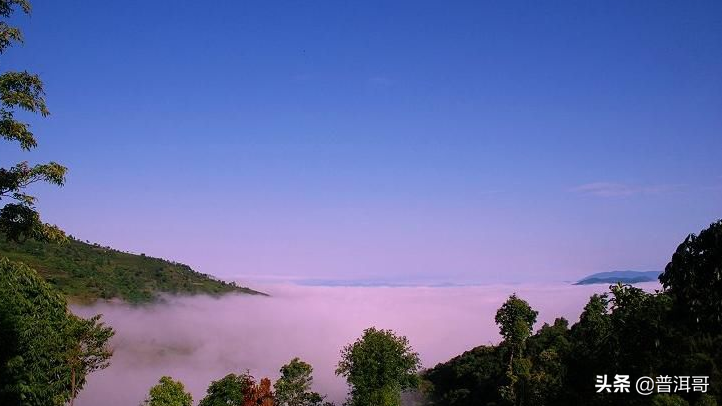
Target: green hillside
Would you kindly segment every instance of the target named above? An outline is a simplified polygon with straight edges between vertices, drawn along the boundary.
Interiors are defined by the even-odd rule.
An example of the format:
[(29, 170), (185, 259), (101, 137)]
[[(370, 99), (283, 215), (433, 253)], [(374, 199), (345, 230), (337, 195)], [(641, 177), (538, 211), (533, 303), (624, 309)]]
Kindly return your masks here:
[(7, 257), (11, 260), (25, 263), (38, 271), (45, 279), (58, 288), (72, 301), (89, 302), (99, 299), (108, 299), (119, 298), (132, 303), (152, 302), (160, 293), (221, 295), (227, 293), (264, 294), (253, 290), (215, 279), (208, 275), (194, 271), (187, 265), (147, 256), (126, 253), (109, 248), (72, 239), (63, 244), (52, 244), (29, 241), (19, 244), (7, 241), (0, 236), (0, 257)]

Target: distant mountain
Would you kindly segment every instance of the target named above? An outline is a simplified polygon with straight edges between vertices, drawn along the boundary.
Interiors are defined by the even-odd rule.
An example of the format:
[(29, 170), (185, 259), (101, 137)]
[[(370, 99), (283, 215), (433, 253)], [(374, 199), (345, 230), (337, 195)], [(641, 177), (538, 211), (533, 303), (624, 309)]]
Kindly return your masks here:
[(657, 281), (661, 271), (635, 271), (627, 270), (625, 271), (616, 271), (596, 273), (588, 276), (575, 283), (575, 285), (583, 285), (603, 283), (608, 284), (613, 284), (618, 282), (630, 284), (645, 282)]
[(55, 286), (71, 300), (79, 302), (90, 302), (100, 299), (112, 299), (116, 298), (133, 303), (151, 302), (163, 293), (192, 295), (197, 294), (220, 295), (226, 293), (265, 294), (245, 287), (219, 280), (209, 275), (196, 272), (187, 265), (153, 257), (122, 252), (108, 247), (83, 242), (73, 239), (63, 244), (52, 244), (29, 241), (19, 244), (7, 241), (0, 235), (0, 257), (6, 257), (13, 261), (22, 262), (33, 268), (50, 283)]

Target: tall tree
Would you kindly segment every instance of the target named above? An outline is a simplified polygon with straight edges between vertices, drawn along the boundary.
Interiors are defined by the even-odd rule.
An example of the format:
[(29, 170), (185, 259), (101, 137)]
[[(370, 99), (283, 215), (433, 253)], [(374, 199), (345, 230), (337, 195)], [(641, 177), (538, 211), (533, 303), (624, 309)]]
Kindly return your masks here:
[(659, 278), (663, 286), (673, 297), (675, 301), (675, 307), (689, 325), (698, 330), (702, 329), (722, 334), (722, 220), (718, 220), (697, 235), (691, 234), (678, 246), (670, 262), (666, 265), (664, 273)]
[(277, 406), (316, 406), (322, 404), (323, 398), (321, 395), (311, 390), (313, 379), (312, 375), (313, 367), (309, 364), (300, 360), (299, 358), (294, 358), (280, 369), (281, 376), (274, 384), (275, 397)]
[(516, 294), (512, 294), (496, 313), (495, 321), (505, 342), (509, 344), (515, 352), (519, 352), (523, 347), (527, 338), (531, 336), (538, 312), (532, 309), (530, 305), (524, 300), (519, 298)]
[[(38, 182), (46, 182), (57, 185), (64, 185), (66, 168), (55, 162), (33, 165), (24, 160), (8, 168), (0, 167), (0, 200), (10, 200), (0, 210), (0, 231), (10, 239), (18, 241), (30, 238), (41, 240), (60, 240), (65, 236), (57, 227), (42, 222), (35, 207), (36, 197), (27, 193), (28, 186)], [(16, 72), (9, 71), (0, 74), (0, 136), (6, 140), (18, 143), (21, 149), (27, 151), (37, 147), (37, 141), (28, 123), (20, 121), (16, 118), (16, 112), (21, 111), (39, 114), (44, 117), (50, 114), (45, 102), (43, 83), (38, 75), (26, 71)], [(10, 46), (23, 40), (21, 31), (16, 27), (11, 26), (5, 21), (0, 21), (0, 54), (4, 54)], [(0, 0), (0, 18), (9, 19), (17, 8), (27, 14), (32, 10), (28, 0)]]
[(76, 397), (86, 382), (86, 377), (93, 372), (107, 368), (109, 364), (109, 360), (113, 353), (112, 349), (107, 344), (114, 333), (113, 329), (106, 326), (100, 321), (101, 316), (97, 315), (89, 319), (75, 317), (75, 322), (69, 325), (65, 333), (70, 343), (69, 348), (66, 352), (67, 362), (70, 369), (70, 385), (71, 393), (70, 406), (73, 406)]
[(150, 389), (148, 397), (145, 401), (144, 404), (148, 406), (193, 406), (192, 397), (190, 393), (186, 392), (184, 384), (182, 382), (173, 380), (173, 378), (168, 376), (162, 376), (157, 384)]
[[(0, 259), (0, 405), (63, 405), (68, 401), (72, 402), (85, 383), (86, 376), (96, 370), (107, 367), (111, 351), (107, 344), (114, 331), (101, 323), (99, 316), (86, 320), (69, 313), (65, 299), (31, 269), (23, 265)], [(41, 240), (63, 240), (65, 235), (56, 227), (43, 223), (35, 207), (36, 198), (25, 190), (37, 181), (60, 185), (64, 183), (66, 168), (54, 162), (32, 165), (27, 162), (20, 162), (8, 168), (0, 168), (0, 200), (11, 201), (0, 208), (0, 233), (10, 240), (21, 241), (30, 238)], [(25, 71), (0, 73), (0, 137), (11, 142), (17, 142), (22, 150), (31, 150), (38, 144), (29, 124), (16, 119), (16, 112), (21, 111), (47, 116), (49, 112), (45, 104), (43, 84), (37, 75)], [(27, 15), (31, 11), (29, 0), (0, 0), (0, 54), (4, 54), (12, 44), (22, 42), (21, 31), (6, 22), (18, 8)]]
[(495, 317), (496, 323), (504, 340), (503, 344), (510, 348), (507, 371), (507, 384), (501, 387), (500, 391), (503, 399), (512, 404), (519, 404), (523, 402), (518, 396), (517, 386), (521, 384), (520, 380), (528, 378), (530, 374), (531, 365), (529, 360), (522, 357), (526, 340), (531, 336), (538, 312), (532, 309), (527, 302), (513, 294), (507, 300), (498, 310)]
[(65, 299), (33, 270), (22, 264), (14, 263), (5, 259), (0, 259), (0, 406), (32, 406), (63, 405), (72, 400), (82, 388), (89, 373), (105, 367), (111, 352), (106, 344), (114, 332), (101, 324), (98, 316), (87, 320), (77, 317), (68, 311)]
[(397, 336), (392, 330), (379, 330), (372, 327), (365, 330), (362, 337), (355, 342), (346, 346), (341, 353), (342, 357), (336, 370), (336, 374), (345, 377), (351, 389), (348, 404), (352, 406), (399, 406), (401, 402), (401, 391), (418, 387), (419, 382), (417, 373), (421, 365), (418, 354), (411, 349), (408, 339), (404, 336)]

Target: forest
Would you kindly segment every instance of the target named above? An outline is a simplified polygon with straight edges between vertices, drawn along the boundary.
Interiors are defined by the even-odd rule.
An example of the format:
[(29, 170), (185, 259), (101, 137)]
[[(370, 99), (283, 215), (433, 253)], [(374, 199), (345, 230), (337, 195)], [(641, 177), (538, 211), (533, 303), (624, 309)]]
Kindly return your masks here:
[[(580, 320), (572, 325), (563, 318), (558, 318), (551, 324), (544, 323), (533, 335), (532, 330), (537, 314), (523, 299), (513, 296), (499, 309), (496, 318), (503, 341), (497, 346), (479, 346), (423, 373), (433, 404), (444, 405), (715, 405), (722, 393), (722, 238), (722, 221), (717, 221), (697, 235), (691, 234), (678, 246), (660, 279), (663, 290), (649, 293), (630, 285), (611, 285), (608, 293), (592, 296), (581, 313)], [(658, 393), (648, 397), (635, 393), (597, 392), (595, 377), (605, 375), (613, 377), (618, 374), (631, 376), (633, 380), (642, 377), (673, 380), (680, 376), (707, 376), (710, 384), (705, 393), (690, 390), (674, 393)]]

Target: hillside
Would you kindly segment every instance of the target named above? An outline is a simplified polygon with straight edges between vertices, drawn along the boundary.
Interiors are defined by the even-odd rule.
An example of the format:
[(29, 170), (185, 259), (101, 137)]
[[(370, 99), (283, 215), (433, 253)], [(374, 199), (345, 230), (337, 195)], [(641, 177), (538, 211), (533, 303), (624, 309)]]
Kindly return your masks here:
[(613, 284), (618, 282), (630, 284), (645, 282), (650, 282), (658, 280), (658, 278), (661, 272), (657, 271), (619, 271), (603, 272), (590, 275), (575, 283), (577, 285), (600, 284), (598, 283)]
[(23, 262), (35, 269), (49, 282), (58, 288), (72, 301), (89, 302), (99, 299), (110, 299), (117, 298), (133, 303), (151, 302), (161, 293), (180, 294), (199, 294), (220, 295), (225, 293), (264, 294), (253, 290), (215, 279), (211, 276), (194, 271), (187, 265), (152, 257), (121, 252), (113, 249), (72, 239), (65, 244), (50, 244), (30, 241), (20, 244), (9, 242), (0, 237), (0, 255), (14, 261)]

